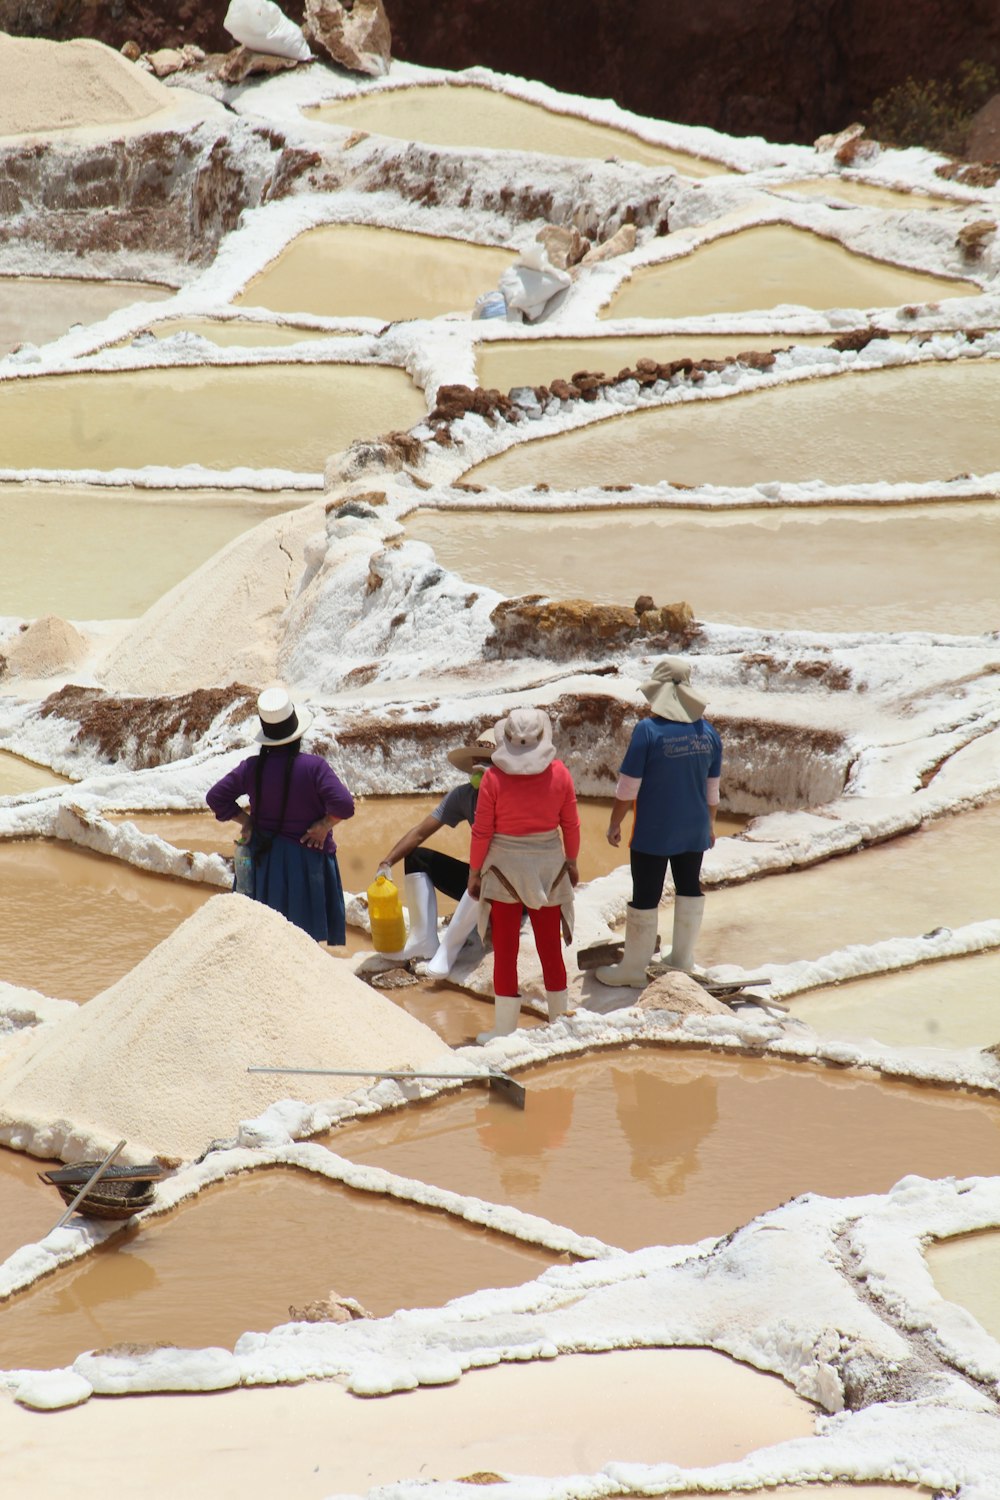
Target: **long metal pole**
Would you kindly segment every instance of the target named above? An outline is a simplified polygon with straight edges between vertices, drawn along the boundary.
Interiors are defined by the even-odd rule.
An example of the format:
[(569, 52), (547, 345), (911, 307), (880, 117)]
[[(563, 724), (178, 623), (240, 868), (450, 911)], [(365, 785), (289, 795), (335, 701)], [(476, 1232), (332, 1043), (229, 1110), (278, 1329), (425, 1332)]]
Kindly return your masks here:
[(53, 1233), (64, 1225), (76, 1210), (77, 1206), (90, 1190), (100, 1179), (119, 1154), (126, 1144), (126, 1140), (122, 1138), (94, 1171), (72, 1201), (58, 1222), (49, 1233)]

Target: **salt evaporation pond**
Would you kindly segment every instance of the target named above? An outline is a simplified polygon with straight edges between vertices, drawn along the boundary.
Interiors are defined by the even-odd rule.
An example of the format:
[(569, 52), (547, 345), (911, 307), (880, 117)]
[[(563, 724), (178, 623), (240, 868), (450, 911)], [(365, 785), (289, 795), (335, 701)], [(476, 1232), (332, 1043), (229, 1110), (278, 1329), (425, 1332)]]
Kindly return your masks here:
[(300, 343), (349, 336), (349, 330), (322, 330), (299, 325), (275, 323), (238, 318), (230, 319), (218, 318), (214, 319), (169, 319), (149, 325), (145, 331), (160, 339), (166, 339), (179, 334), (193, 334), (219, 346), (265, 347), (294, 345)]
[(976, 283), (917, 272), (857, 254), (832, 239), (786, 225), (764, 225), (740, 230), (700, 246), (689, 254), (639, 269), (603, 310), (601, 316), (617, 318), (681, 317), (772, 308), (780, 304), (816, 308), (877, 308), (979, 295)]
[[(3, 1204), (3, 1213), (0, 1217), (0, 1263), (24, 1245), (37, 1242), (49, 1233), (61, 1216), (65, 1206), (51, 1187), (47, 1187), (38, 1180), (38, 1173), (61, 1167), (63, 1162), (26, 1156), (12, 1150), (0, 1147), (0, 1200)], [(4, 1360), (0, 1342), (0, 1363)]]
[(547, 108), (496, 90), (472, 84), (442, 83), (364, 93), (351, 98), (329, 102), (303, 112), (309, 117), (330, 124), (432, 145), (539, 153), (574, 158), (620, 159), (655, 166), (666, 166), (688, 176), (701, 177), (731, 172), (724, 164), (651, 143), (626, 130), (597, 123), (567, 111)]
[(0, 524), (5, 542), (0, 554), (0, 596), (3, 612), (30, 620), (49, 613), (73, 620), (135, 618), (235, 537), (266, 519), (306, 503), (314, 496), (282, 491), (263, 498), (241, 491), (145, 491), (130, 487), (11, 484), (0, 486)]
[(88, 469), (139, 468), (155, 464), (178, 468), (195, 462), (211, 469), (275, 467), (295, 471), (322, 471), (328, 455), (347, 447), (352, 440), (414, 425), (426, 412), (423, 395), (402, 370), (387, 366), (331, 363), (281, 363), (227, 367), (196, 366), (35, 377), (0, 383), (0, 425), (4, 432), (4, 463), (11, 468)]
[(792, 1014), (823, 1034), (852, 1039), (872, 1038), (886, 1045), (955, 1048), (992, 1046), (1000, 1042), (1000, 1014), (996, 1005), (1000, 988), (1000, 951), (927, 964), (899, 972), (818, 989), (788, 1000)]
[[(469, 313), (478, 295), (494, 287), (501, 273), (517, 259), (515, 251), (398, 230), (355, 224), (336, 224), (309, 230), (298, 237), (234, 299), (234, 305), (261, 306), (276, 312), (309, 313), (326, 316), (379, 318), (385, 321), (436, 317), (449, 312)], [(351, 436), (359, 436), (357, 424)]]
[(965, 1308), (994, 1339), (1000, 1339), (1000, 1231), (990, 1230), (936, 1241), (927, 1246), (925, 1254), (936, 1287), (942, 1297)]
[[(304, 1172), (278, 1169), (254, 1172), (207, 1189), (165, 1217), (128, 1230), (80, 1262), (58, 1272), (2, 1306), (4, 1367), (56, 1367), (70, 1362), (82, 1350), (125, 1342), (171, 1342), (183, 1347), (232, 1346), (245, 1330), (266, 1330), (289, 1320), (289, 1308), (325, 1298), (332, 1291), (355, 1298), (378, 1317), (403, 1307), (432, 1306), (484, 1286), (510, 1286), (531, 1279), (559, 1258), (553, 1253), (448, 1216), (374, 1194), (358, 1193)], [(60, 1198), (48, 1188), (52, 1224), (58, 1219)]]
[(0, 888), (4, 893), (4, 920), (0, 928), (0, 980), (40, 991), (55, 998), (84, 1001), (114, 983), (217, 891), (214, 887), (149, 874), (119, 861), (67, 845), (38, 841), (0, 843)]
[(140, 303), (161, 301), (174, 295), (172, 288), (153, 283), (45, 277), (20, 277), (0, 276), (0, 357), (23, 341), (40, 345), (63, 335), (75, 324), (87, 325), (99, 321), (120, 308)]
[(1000, 628), (996, 581), (1000, 542), (1000, 504), (986, 501), (969, 505), (761, 510), (719, 513), (617, 509), (584, 513), (532, 515), (481, 509), (465, 513), (418, 511), (405, 519), (409, 535), (432, 546), (439, 561), (469, 581), (511, 595), (542, 593), (555, 598), (583, 598), (595, 603), (630, 604), (643, 593), (659, 602), (685, 597), (699, 619), (765, 628), (837, 631), (930, 630), (972, 635)]
[(1000, 432), (994, 419), (999, 367), (995, 361), (919, 365), (815, 378), (715, 399), (699, 399), (610, 418), (583, 429), (518, 444), (467, 471), (465, 479), (504, 489), (534, 486), (542, 474), (551, 488), (570, 489), (595, 485), (676, 483), (746, 486), (765, 481), (823, 481), (828, 484), (946, 480), (960, 474), (990, 474), (1000, 469)]
[[(1000, 1160), (1000, 1104), (959, 1094), (796, 1065), (647, 1048), (602, 1053), (517, 1074), (528, 1095), (525, 1112), (505, 1108), (472, 1093), (334, 1130), (324, 1140), (341, 1156), (464, 1193), (514, 1206), (630, 1250), (649, 1244), (688, 1243), (725, 1232), (807, 1190), (832, 1196), (885, 1191), (903, 1175), (945, 1176), (995, 1172)], [(808, 1120), (807, 1131), (789, 1124)]]
[[(912, 833), (815, 866), (709, 892), (697, 956), (702, 965), (733, 963), (748, 968), (767, 962), (786, 963), (805, 958), (814, 959), (853, 944), (867, 944), (902, 936), (912, 937), (942, 927), (996, 919), (998, 904), (996, 852), (1000, 835), (1000, 802), (968, 812), (939, 819)], [(669, 912), (661, 916), (661, 930), (669, 931)], [(706, 856), (706, 869), (711, 869), (711, 854)]]
[(7, 751), (0, 751), (0, 797), (22, 794), (66, 784), (67, 778), (61, 776), (45, 767), (37, 765)]
[(963, 208), (966, 200), (883, 186), (844, 176), (803, 179), (795, 182), (768, 184), (768, 191), (784, 195), (819, 199), (865, 207), (885, 207), (907, 211), (916, 210), (929, 211)]

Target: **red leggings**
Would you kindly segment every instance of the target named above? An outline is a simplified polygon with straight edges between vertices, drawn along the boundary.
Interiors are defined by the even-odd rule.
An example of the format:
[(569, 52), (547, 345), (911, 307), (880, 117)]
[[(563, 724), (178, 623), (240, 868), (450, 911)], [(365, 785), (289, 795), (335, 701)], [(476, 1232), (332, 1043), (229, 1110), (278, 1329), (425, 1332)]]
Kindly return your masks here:
[[(491, 904), (492, 937), (494, 953), (494, 995), (513, 997), (519, 995), (517, 970), (521, 920), (523, 908), (521, 904), (494, 900)], [(567, 974), (562, 954), (561, 909), (558, 905), (535, 909), (527, 908), (542, 966), (545, 989), (551, 993), (560, 993), (567, 988)]]

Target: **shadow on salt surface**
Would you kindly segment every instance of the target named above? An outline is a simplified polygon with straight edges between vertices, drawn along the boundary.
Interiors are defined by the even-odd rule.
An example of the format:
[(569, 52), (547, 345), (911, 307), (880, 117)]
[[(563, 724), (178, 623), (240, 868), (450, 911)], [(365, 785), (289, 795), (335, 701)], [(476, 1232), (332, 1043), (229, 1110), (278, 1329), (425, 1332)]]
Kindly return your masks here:
[(13, 469), (108, 469), (199, 464), (211, 469), (276, 467), (293, 471), (322, 471), (328, 456), (359, 437), (412, 427), (427, 411), (422, 393), (402, 370), (387, 366), (331, 363), (276, 363), (230, 367), (193, 366), (48, 376), (4, 382), (0, 387), (0, 427), (4, 432), (4, 464)]
[[(515, 251), (400, 230), (353, 224), (335, 224), (307, 230), (297, 238), (233, 300), (234, 305), (265, 307), (275, 312), (310, 313), (326, 316), (378, 318), (387, 321), (434, 317), (453, 312), (468, 314), (479, 294), (494, 287), (501, 273), (517, 259)], [(386, 421), (376, 432), (405, 424)], [(356, 424), (350, 436), (360, 436)]]
[(61, 776), (45, 767), (37, 765), (9, 752), (0, 751), (0, 798), (13, 795), (17, 795), (68, 783), (68, 778)]
[(153, 283), (45, 277), (18, 277), (0, 276), (0, 358), (22, 341), (40, 345), (62, 336), (75, 324), (88, 325), (102, 320), (112, 312), (135, 303), (160, 301), (175, 295), (172, 288)]
[(1000, 1340), (1000, 1231), (990, 1230), (936, 1241), (927, 1246), (924, 1253), (936, 1287), (942, 1297), (965, 1308), (994, 1339)]
[(819, 309), (889, 307), (979, 295), (980, 288), (973, 282), (916, 272), (850, 251), (838, 242), (790, 225), (764, 225), (744, 229), (695, 248), (690, 254), (657, 265), (638, 268), (600, 315), (613, 318), (684, 317), (721, 312), (741, 312), (790, 305)]
[[(854, 944), (868, 944), (899, 936), (913, 937), (941, 926), (956, 927), (997, 917), (998, 901), (996, 852), (1000, 838), (1000, 801), (969, 812), (941, 818), (912, 833), (811, 867), (708, 893), (697, 957), (702, 965), (733, 963), (748, 969), (765, 962), (786, 963), (806, 958), (814, 959)], [(661, 915), (661, 931), (669, 931), (670, 911)]]
[(1000, 991), (1000, 952), (991, 952), (938, 962), (911, 969), (811, 991), (786, 1000), (793, 1014), (821, 1034), (848, 1039), (872, 1039), (893, 1046), (927, 1045), (941, 1048), (984, 1047), (1000, 1043), (1000, 1016), (997, 1009), (997, 996)]
[(40, 841), (0, 843), (0, 888), (3, 892), (3, 921), (0, 925), (0, 979), (58, 998), (86, 1001), (121, 977), (216, 892), (216, 888), (153, 875), (89, 851)]
[[(10, 1300), (1, 1311), (4, 1331), (2, 1358), (6, 1367), (52, 1368), (70, 1362), (80, 1352), (121, 1342), (169, 1342), (183, 1347), (232, 1346), (245, 1330), (265, 1331), (289, 1320), (289, 1309), (325, 1299), (331, 1291), (354, 1298), (378, 1317), (404, 1307), (433, 1306), (480, 1288), (519, 1285), (562, 1258), (551, 1252), (468, 1224), (443, 1213), (344, 1188), (304, 1172), (275, 1168), (240, 1175), (227, 1183), (212, 1185), (171, 1213), (116, 1237), (85, 1258)], [(59, 1216), (59, 1198), (51, 1189), (51, 1226)]]
[(731, 173), (731, 169), (720, 163), (648, 142), (628, 130), (596, 123), (578, 114), (553, 110), (484, 86), (446, 82), (371, 92), (304, 110), (306, 116), (321, 122), (433, 145), (530, 152), (581, 159), (618, 157), (623, 160), (655, 166), (668, 166), (692, 178)]
[(541, 473), (552, 488), (563, 490), (605, 484), (654, 484), (660, 482), (745, 486), (764, 481), (822, 481), (828, 484), (946, 480), (958, 474), (988, 474), (1000, 469), (1000, 433), (992, 416), (997, 378), (996, 363), (962, 361), (842, 374), (740, 393), (721, 399), (696, 400), (604, 419), (582, 429), (520, 443), (468, 470), (463, 478), (505, 489), (534, 486)]
[(511, 1205), (627, 1249), (658, 1243), (689, 1243), (731, 1230), (804, 1191), (836, 1196), (885, 1191), (908, 1172), (932, 1177), (994, 1171), (1000, 1146), (1000, 1106), (994, 1101), (806, 1067), (671, 1049), (642, 1048), (600, 1053), (517, 1073), (528, 1094), (523, 1113), (471, 1094), (414, 1107), (376, 1121), (348, 1123), (322, 1138), (337, 1154), (456, 1191)]
[[(630, 604), (644, 592), (664, 603), (664, 586), (690, 600), (699, 618), (751, 627), (827, 631), (931, 630), (975, 635), (1000, 625), (996, 594), (996, 560), (1000, 553), (1000, 503), (971, 503), (958, 506), (856, 507), (805, 512), (785, 509), (719, 514), (624, 509), (564, 514), (417, 511), (406, 518), (407, 534), (432, 546), (440, 563), (471, 582), (510, 595), (541, 593), (557, 598), (584, 598), (596, 604)], [(954, 564), (942, 569), (940, 559), (946, 553)]]
[[(5, 542), (0, 555), (0, 595), (5, 613), (32, 619), (51, 612), (71, 621), (135, 618), (233, 539), (270, 517), (301, 506), (316, 497), (293, 491), (276, 492), (264, 501), (239, 491), (160, 491), (155, 495), (130, 487), (19, 484), (0, 486), (0, 528)], [(47, 442), (43, 439), (33, 461), (47, 463)]]

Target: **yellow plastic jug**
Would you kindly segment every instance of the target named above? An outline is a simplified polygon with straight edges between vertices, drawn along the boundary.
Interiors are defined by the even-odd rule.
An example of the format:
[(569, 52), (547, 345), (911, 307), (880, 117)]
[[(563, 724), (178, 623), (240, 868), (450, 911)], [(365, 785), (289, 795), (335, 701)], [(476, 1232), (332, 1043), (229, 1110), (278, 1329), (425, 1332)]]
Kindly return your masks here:
[(373, 945), (378, 953), (393, 953), (402, 949), (406, 941), (406, 931), (402, 906), (397, 886), (387, 877), (381, 875), (368, 887), (367, 894)]

